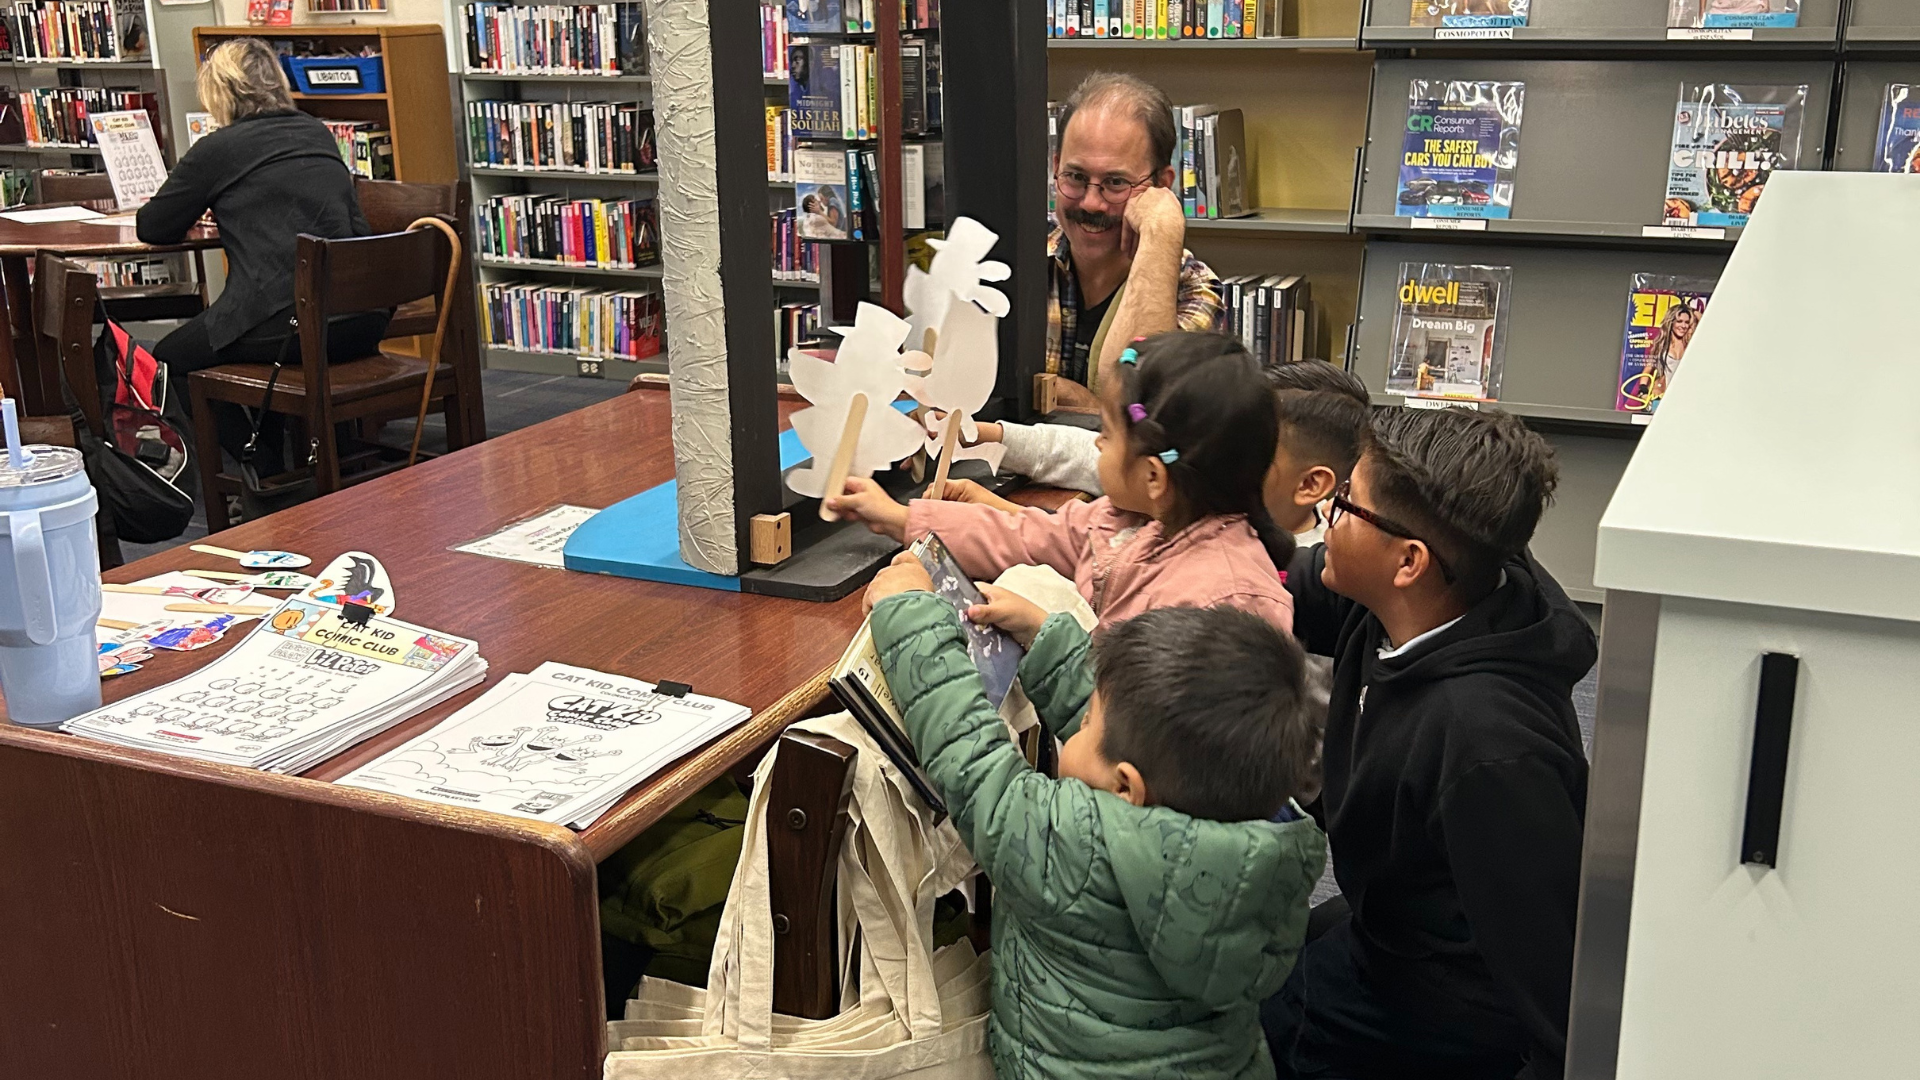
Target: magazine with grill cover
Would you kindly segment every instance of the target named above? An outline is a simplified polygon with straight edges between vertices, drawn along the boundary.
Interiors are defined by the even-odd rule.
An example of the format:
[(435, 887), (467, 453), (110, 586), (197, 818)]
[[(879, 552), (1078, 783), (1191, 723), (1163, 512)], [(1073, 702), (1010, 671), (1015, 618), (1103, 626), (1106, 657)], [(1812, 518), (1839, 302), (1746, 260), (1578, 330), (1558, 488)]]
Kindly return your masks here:
[(1676, 108), (1663, 217), (1664, 224), (1675, 226), (1744, 227), (1774, 171), (1796, 167), (1808, 86), (1708, 84), (1683, 84)]
[(1397, 216), (1505, 219), (1511, 217), (1525, 83), (1412, 80), (1409, 85), (1409, 105), (1396, 198)]
[(1616, 400), (1616, 411), (1653, 414), (1658, 408), (1700, 324), (1715, 285), (1712, 280), (1651, 274), (1636, 274), (1631, 278)]
[(1789, 28), (1797, 25), (1801, 0), (1670, 0), (1668, 25), (1677, 28)]
[(1898, 173), (1920, 173), (1920, 94), (1915, 94), (1920, 88), (1909, 84), (1890, 84), (1884, 92), (1872, 168), (1875, 172)]
[(1401, 267), (1386, 391), (1409, 396), (1475, 400), (1498, 399), (1512, 279), (1511, 267), (1404, 262)]
[(1415, 27), (1455, 27), (1474, 28), (1526, 26), (1531, 0), (1412, 0), (1409, 25)]
[(660, 693), (653, 683), (547, 661), (529, 674), (510, 674), (489, 691), (431, 729), (336, 781), (341, 784), (551, 823), (585, 827), (628, 791), (667, 765), (748, 719), (751, 710), (731, 702), (689, 694), (679, 697)]

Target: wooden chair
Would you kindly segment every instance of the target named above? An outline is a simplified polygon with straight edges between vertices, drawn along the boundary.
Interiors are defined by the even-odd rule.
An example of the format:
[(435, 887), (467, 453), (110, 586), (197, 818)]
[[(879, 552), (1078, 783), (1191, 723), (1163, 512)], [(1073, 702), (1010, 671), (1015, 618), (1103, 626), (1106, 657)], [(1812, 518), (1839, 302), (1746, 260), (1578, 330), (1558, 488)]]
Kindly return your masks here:
[[(296, 418), (315, 445), (314, 468), (319, 495), (382, 475), (407, 463), (394, 449), (370, 444), (343, 456), (335, 438), (335, 423), (414, 414), (428, 385), (429, 365), (425, 360), (382, 353), (329, 365), (326, 361), (329, 317), (397, 307), (425, 298), (434, 299), (437, 311), (452, 303), (458, 281), (449, 284), (448, 273), (454, 254), (445, 232), (424, 226), (410, 231), (333, 241), (303, 234), (296, 239), (295, 306), (299, 325), (301, 366), (284, 369), (273, 385), (269, 411)], [(260, 408), (272, 368), (266, 364), (227, 364), (195, 372), (189, 380), (210, 533), (231, 526), (224, 496), (241, 491), (240, 477), (222, 472), (212, 406), (218, 403)], [(465, 396), (478, 394), (477, 379), (463, 379), (452, 365), (441, 362), (431, 379), (431, 399), (439, 402), (446, 417), (449, 451), (463, 447)], [(343, 466), (364, 466), (350, 473)]]
[[(119, 322), (133, 322), (191, 318), (206, 307), (206, 276), (203, 253), (196, 250), (191, 254), (196, 281), (149, 285), (103, 287), (100, 292), (109, 317)], [(43, 173), (38, 177), (41, 202), (53, 204), (114, 200), (115, 196), (110, 179), (106, 174), (54, 175)]]
[[(56, 390), (60, 383), (55, 373), (63, 374), (87, 430), (104, 440), (109, 434), (95, 368), (93, 334), (99, 293), (96, 278), (86, 267), (43, 251), (37, 257), (34, 279), (34, 317), (38, 365)], [(23, 426), (26, 441), (68, 446), (78, 445), (71, 414), (52, 411), (60, 406), (57, 393), (45, 416), (29, 417)], [(102, 569), (121, 566), (123, 559), (111, 515), (103, 505), (95, 517)]]

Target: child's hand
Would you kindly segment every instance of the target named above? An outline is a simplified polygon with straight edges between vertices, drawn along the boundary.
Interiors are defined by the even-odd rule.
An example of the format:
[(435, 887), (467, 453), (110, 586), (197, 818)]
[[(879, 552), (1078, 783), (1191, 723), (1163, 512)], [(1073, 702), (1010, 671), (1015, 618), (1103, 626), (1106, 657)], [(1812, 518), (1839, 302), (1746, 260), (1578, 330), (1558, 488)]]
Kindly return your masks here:
[(930, 577), (918, 558), (910, 552), (900, 552), (890, 565), (880, 571), (870, 583), (863, 597), (863, 610), (869, 613), (881, 600), (903, 593), (917, 591), (932, 592), (934, 587)]
[(863, 521), (873, 533), (887, 536), (898, 542), (903, 542), (909, 509), (891, 498), (879, 484), (870, 479), (850, 476), (846, 481), (844, 494), (826, 499), (825, 506), (846, 519)]
[(966, 613), (968, 619), (977, 624), (997, 627), (1010, 635), (1024, 648), (1031, 647), (1035, 637), (1049, 616), (1048, 612), (1025, 598), (1009, 590), (990, 585), (981, 585), (980, 588), (988, 603), (971, 606)]
[[(964, 502), (987, 506), (1009, 513), (1020, 513), (1023, 507), (987, 490), (976, 482), (962, 479), (958, 480), (949, 478), (941, 496), (944, 501)], [(931, 491), (927, 497), (932, 497)]]

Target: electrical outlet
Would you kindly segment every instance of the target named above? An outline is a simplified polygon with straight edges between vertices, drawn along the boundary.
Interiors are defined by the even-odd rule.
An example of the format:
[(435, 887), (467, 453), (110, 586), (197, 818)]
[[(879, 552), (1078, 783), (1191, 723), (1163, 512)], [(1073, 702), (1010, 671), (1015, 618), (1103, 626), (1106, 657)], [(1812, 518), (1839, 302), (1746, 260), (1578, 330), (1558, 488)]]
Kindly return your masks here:
[(603, 378), (603, 364), (601, 360), (581, 357), (577, 359), (577, 372), (580, 377)]

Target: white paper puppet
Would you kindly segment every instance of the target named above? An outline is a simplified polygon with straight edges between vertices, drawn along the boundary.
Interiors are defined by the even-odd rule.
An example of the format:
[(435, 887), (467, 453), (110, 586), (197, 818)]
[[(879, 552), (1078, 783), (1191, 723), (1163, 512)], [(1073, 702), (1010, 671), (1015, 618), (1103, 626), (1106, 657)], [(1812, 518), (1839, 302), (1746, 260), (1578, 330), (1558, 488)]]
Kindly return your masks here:
[[(928, 415), (925, 448), (929, 456), (939, 457), (945, 444), (953, 447), (952, 460), (983, 459), (995, 473), (1006, 448), (998, 442), (969, 446), (959, 444), (976, 440), (979, 434), (973, 414), (985, 405), (994, 388), (998, 370), (998, 319), (970, 303), (950, 303), (936, 336), (930, 374), (923, 378), (909, 376), (906, 389), (923, 405), (944, 415), (938, 420)], [(961, 425), (952, 440), (945, 439), (950, 421)], [(940, 479), (952, 464), (944, 461)]]
[[(918, 424), (892, 407), (907, 379), (900, 348), (910, 329), (908, 322), (875, 305), (861, 303), (852, 328), (834, 328), (845, 337), (833, 362), (825, 361), (794, 348), (788, 355), (793, 386), (812, 405), (793, 414), (792, 426), (813, 458), (809, 466), (789, 471), (786, 484), (800, 496), (826, 497), (832, 460), (840, 446), (854, 395), (865, 394), (866, 410), (846, 475), (866, 477), (914, 453), (925, 436)], [(924, 366), (924, 356), (914, 357)]]
[(903, 300), (910, 312), (911, 331), (906, 340), (909, 349), (923, 349), (926, 329), (941, 326), (954, 296), (978, 305), (994, 318), (1006, 316), (1011, 304), (1003, 292), (982, 283), (1007, 280), (1012, 273), (1008, 264), (985, 258), (997, 241), (998, 235), (974, 219), (962, 217), (955, 220), (944, 239), (930, 239), (928, 243), (935, 251), (928, 272), (910, 266), (903, 287)]

